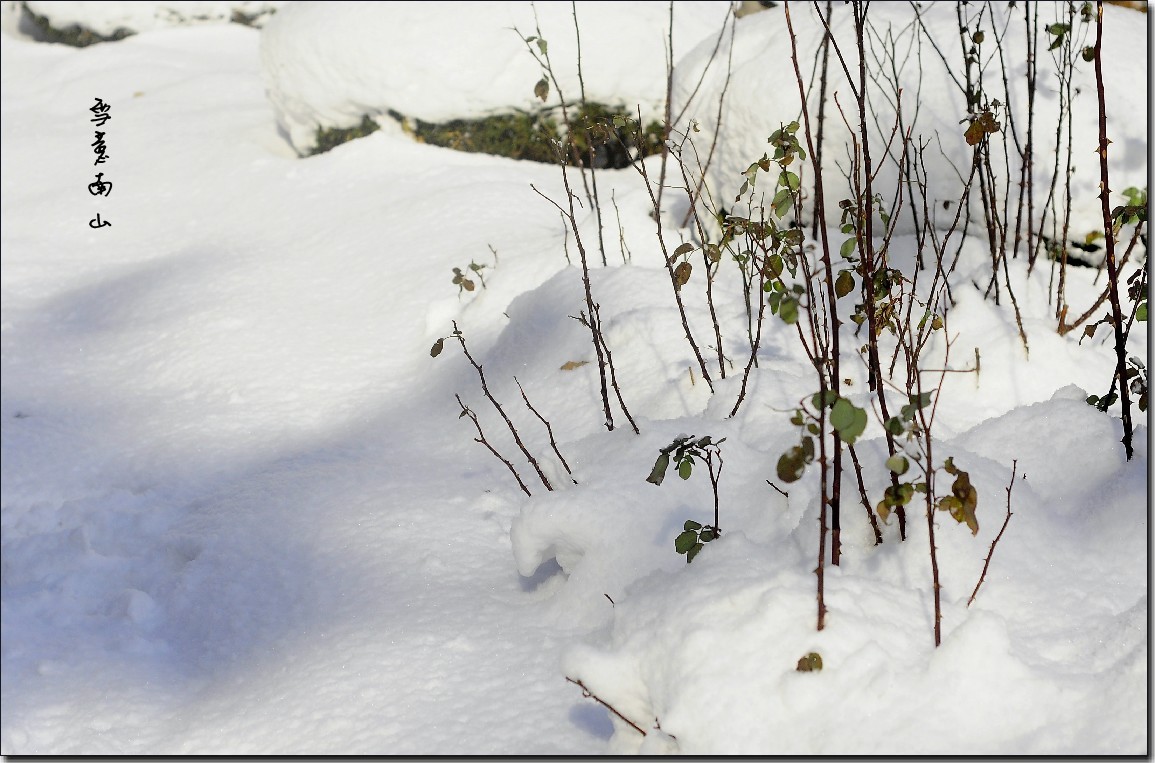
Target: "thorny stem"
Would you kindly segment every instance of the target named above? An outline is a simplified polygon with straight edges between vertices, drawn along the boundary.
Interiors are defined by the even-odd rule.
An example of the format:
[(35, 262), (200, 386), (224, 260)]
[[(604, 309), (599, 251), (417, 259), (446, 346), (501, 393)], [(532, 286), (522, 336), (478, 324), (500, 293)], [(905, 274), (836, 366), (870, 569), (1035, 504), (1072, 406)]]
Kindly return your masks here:
[(620, 407), (629, 422), (634, 433), (639, 434), (639, 429), (628, 409), (623, 398), (616, 376), (616, 371), (609, 346), (605, 343), (604, 336), (601, 331), (601, 325), (600, 304), (595, 303), (592, 308), (597, 322), (599, 338), (606, 357), (609, 372), (610, 382)]
[(574, 233), (581, 261), (584, 295), (590, 319), (586, 324), (591, 333), (591, 338), (598, 362), (600, 390), (607, 429), (611, 432), (614, 428), (608, 393), (606, 361), (600, 336), (600, 327), (593, 315), (593, 298), (589, 275), (588, 258), (574, 214), (573, 200), (574, 196), (570, 186), (564, 164), (562, 164), (561, 170), (569, 208), (568, 212), (560, 207), (556, 202), (546, 196), (531, 183), (531, 188), (537, 193), (558, 208), (564, 218), (568, 220), (571, 229)]
[[(1109, 297), (1111, 292), (1110, 284), (1108, 286), (1089, 309), (1071, 323), (1061, 322), (1058, 331), (1060, 336), (1065, 335), (1089, 319)], [(1136, 227), (1130, 242), (1123, 256), (1117, 263), (1117, 268), (1121, 267), (1126, 264), (1135, 245), (1140, 238), (1143, 225), (1142, 220)]]
[(1126, 361), (1126, 339), (1123, 326), (1124, 318), (1119, 295), (1118, 273), (1114, 249), (1115, 242), (1109, 200), (1110, 195), (1107, 153), (1108, 144), (1104, 81), (1101, 56), (1103, 4), (1102, 0), (1097, 0), (1096, 36), (1094, 50), (1094, 63), (1098, 104), (1098, 119), (1099, 133), (1098, 150), (1100, 165), (1100, 196), (1105, 236), (1106, 260), (1110, 292), (1117, 361), (1116, 374), (1119, 381), (1119, 391), (1122, 409), (1123, 439), (1127, 460), (1133, 458), (1132, 425), (1129, 386), (1125, 381)]
[[(719, 497), (718, 486), (723, 463), (720, 449), (715, 448), (713, 452), (707, 451), (706, 456), (706, 460), (713, 493), (714, 505), (714, 528), (720, 535), (719, 512)], [(714, 469), (713, 455), (717, 455), (717, 470)]]
[(1003, 524), (998, 534), (992, 542), (979, 579), (967, 603), (968, 608), (974, 601), (980, 587), (984, 581), (995, 547), (1001, 538), (1007, 526), (1012, 515), (1011, 508), (1011, 493), (1015, 482), (1015, 478), (1017, 471), (1017, 458), (1013, 462), (1012, 473), (1010, 481), (1005, 489), (1007, 494), (1007, 514)]
[[(821, 72), (819, 86), (819, 103), (817, 117), (817, 129), (816, 138), (812, 147), (813, 165), (816, 178), (821, 178), (824, 128), (830, 41), (830, 34), (828, 29), (821, 43), (822, 54), (821, 63)], [(819, 199), (816, 194), (814, 216), (812, 224), (812, 237), (817, 239), (818, 235), (820, 215), (818, 211)], [(828, 19), (832, 12), (832, 0), (826, 0), (826, 14)], [(800, 78), (800, 73), (796, 66), (796, 73)], [(802, 105), (805, 109), (805, 97)]]
[(879, 545), (884, 541), (874, 512), (871, 506), (862, 476), (862, 470), (853, 445), (849, 445), (848, 447), (855, 469), (858, 484), (859, 492), (875, 538), (875, 545)]
[[(926, 460), (924, 469), (926, 484), (926, 510), (934, 602), (934, 639), (936, 648), (941, 644), (941, 591), (934, 526), (935, 471), (933, 459), (933, 444), (932, 429), (945, 375), (945, 368), (949, 366), (951, 340), (947, 339), (944, 357), (944, 369), (940, 373), (935, 395), (928, 420), (925, 406), (919, 407), (917, 414), (919, 418), (922, 442)], [(916, 368), (913, 375), (916, 394), (922, 399), (924, 394), (921, 378), (921, 371)], [(908, 328), (908, 338), (912, 331)], [(912, 337), (910, 341), (913, 346)]]
[[(800, 97), (807, 146), (815, 173), (815, 212), (821, 238), (822, 263), (825, 275), (830, 323), (827, 330), (829, 345), (829, 359), (816, 357), (814, 364), (819, 380), (821, 394), (825, 397), (828, 374), (833, 391), (837, 393), (840, 378), (839, 363), (839, 332), (841, 324), (838, 317), (835, 285), (825, 214), (824, 186), (816, 154), (812, 127), (804, 84), (798, 59), (797, 40), (793, 27), (788, 4), (784, 11), (791, 43), (791, 56)], [(834, 432), (833, 477), (828, 497), (824, 431), (825, 417), (824, 409), (819, 413), (822, 426), (820, 441), (823, 451), (821, 468), (822, 494), (820, 554), (818, 571), (819, 581), (819, 630), (823, 628), (825, 609), (823, 594), (823, 568), (825, 551), (826, 513), (828, 499), (832, 515), (833, 531), (831, 555), (833, 564), (838, 564), (840, 555), (840, 502), (842, 462), (842, 442), (838, 432)], [(824, 46), (833, 38), (827, 25), (827, 35), (824, 39)], [(835, 49), (841, 61), (841, 53), (835, 44)]]
[[(672, 257), (667, 248), (663, 235), (663, 229), (660, 203), (654, 192), (644, 162), (639, 161), (633, 165), (641, 176), (650, 198), (653, 211), (652, 216), (657, 227), (657, 238), (668, 273), (678, 309), (684, 333), (699, 365), (702, 375), (711, 391), (713, 393), (713, 384), (705, 361), (691, 331), (683, 302), (680, 293)], [(639, 111), (638, 121), (640, 125), (641, 119)]]

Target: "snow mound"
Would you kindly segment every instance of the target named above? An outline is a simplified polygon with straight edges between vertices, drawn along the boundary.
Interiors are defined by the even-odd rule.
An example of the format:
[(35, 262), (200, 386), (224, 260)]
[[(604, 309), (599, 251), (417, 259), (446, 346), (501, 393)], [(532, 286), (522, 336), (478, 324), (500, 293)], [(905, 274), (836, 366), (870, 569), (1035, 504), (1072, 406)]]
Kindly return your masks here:
[(247, 23), (260, 26), (285, 3), (281, 0), (172, 0), (160, 2), (105, 3), (32, 0), (23, 4), (31, 13), (47, 18), (54, 28), (79, 26), (103, 36), (111, 35), (121, 30), (138, 33), (171, 26), (228, 22), (239, 16)]
[[(317, 128), (356, 126), (364, 115), (379, 116), (391, 111), (430, 122), (479, 117), (498, 112), (534, 109), (542, 104), (534, 95), (534, 85), (543, 73), (518, 35), (535, 36), (538, 23), (565, 98), (572, 103), (580, 99), (573, 11), (569, 3), (539, 3), (535, 7), (525, 0), (486, 3), (458, 2), (296, 2), (281, 10), (263, 30), (262, 57), (266, 84), (279, 121), (300, 154), (313, 147)], [(581, 37), (581, 61), (586, 97), (592, 101), (641, 109), (647, 120), (661, 115), (666, 91), (665, 45), (670, 23), (667, 4), (578, 2), (576, 11)], [(675, 4), (673, 42), (676, 56), (721, 28), (730, 4), (716, 1)], [(546, 106), (558, 105), (558, 94), (551, 89)], [(418, 61), (413, 56), (417, 49), (425, 52)]]
[[(928, 209), (942, 229), (952, 225), (975, 151), (962, 140), (968, 114), (959, 17), (954, 3), (920, 3), (921, 22), (906, 2), (870, 5), (866, 30), (868, 114), (872, 166), (880, 170), (874, 185), (891, 205), (902, 154), (902, 131), (911, 130), (912, 146), (924, 145)], [(738, 20), (732, 41), (728, 33), (715, 57), (713, 41), (707, 40), (678, 62), (674, 73), (672, 113), (686, 112), (675, 132), (690, 132), (695, 149), (686, 148), (691, 167), (705, 164), (713, 141), (718, 143), (706, 175), (715, 208), (730, 208), (744, 180), (742, 173), (770, 149), (766, 138), (784, 124), (803, 120), (784, 7)], [(1106, 7), (1104, 18), (1104, 56), (1112, 190), (1147, 186), (1147, 142), (1129, 138), (1115, 125), (1147, 118), (1147, 88), (1129, 85), (1147, 77), (1147, 35), (1132, 10)], [(1022, 10), (996, 4), (981, 23), (987, 45), (976, 47), (979, 63), (969, 75), (977, 79), (981, 67), (985, 102), (1001, 102), (995, 113), (1002, 126), (991, 142), (991, 161), (1000, 171), (1008, 161), (1011, 177), (1016, 183), (1023, 163), (1016, 145), (1024, 144), (1028, 117), (1025, 29)], [(829, 23), (847, 71), (832, 46), (830, 51), (822, 155), (827, 221), (834, 226), (841, 218), (840, 200), (855, 197), (846, 176), (852, 171), (850, 123), (857, 135), (859, 66), (851, 7), (835, 3)], [(1074, 103), (1071, 130), (1072, 184), (1071, 239), (1079, 240), (1103, 226), (1098, 193), (1098, 119), (1093, 65), (1077, 57), (1072, 80)], [(1067, 132), (1056, 135), (1060, 96), (1055, 53), (1045, 52), (1051, 36), (1040, 29), (1033, 128), (1035, 218), (1040, 217), (1056, 167), (1067, 161)], [(801, 3), (791, 8), (801, 76), (807, 87), (810, 119), (817, 125), (819, 106), (818, 74), (825, 26), (813, 7)], [(1060, 181), (1056, 202), (1060, 215), (1048, 214), (1047, 236), (1061, 238), (1063, 200)], [(1080, 46), (1094, 44), (1094, 24), (1082, 23), (1076, 15), (1073, 32)], [(1067, 20), (1058, 4), (1040, 8), (1039, 26)], [(970, 194), (971, 215), (982, 220), (982, 201), (977, 178)], [(807, 198), (815, 198), (809, 156), (800, 173)], [(914, 231), (907, 188), (907, 208), (898, 221), (898, 232)], [(1003, 82), (995, 38), (1002, 37), (1009, 88)], [(761, 177), (765, 190), (773, 196), (773, 177)], [(916, 200), (915, 211), (923, 218), (922, 200)], [(701, 131), (687, 130), (692, 119)]]

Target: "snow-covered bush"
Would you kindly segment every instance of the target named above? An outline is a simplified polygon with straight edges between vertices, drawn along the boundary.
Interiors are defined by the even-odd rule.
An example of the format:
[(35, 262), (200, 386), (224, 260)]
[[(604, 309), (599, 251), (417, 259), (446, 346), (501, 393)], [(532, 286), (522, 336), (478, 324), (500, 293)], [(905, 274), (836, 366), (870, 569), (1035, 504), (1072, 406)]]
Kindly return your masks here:
[[(999, 200), (1013, 225), (1029, 124), (1033, 162), (1033, 226), (1048, 239), (1081, 241), (1103, 227), (1097, 196), (1099, 173), (1094, 156), (1098, 127), (1093, 66), (1080, 55), (1094, 37), (1093, 25), (1078, 11), (1082, 3), (966, 4), (946, 2), (879, 3), (870, 8), (865, 50), (869, 148), (878, 175), (875, 182), (891, 205), (898, 189), (899, 165), (911, 163), (918, 149), (926, 161), (926, 190), (905, 187), (909, 208), (896, 220), (898, 232), (914, 232), (923, 207), (908, 200), (923, 194), (938, 227), (949, 228), (968, 177), (974, 151), (961, 137), (986, 109), (1002, 126), (991, 139), (991, 157)], [(715, 207), (730, 207), (748, 166), (766, 151), (765, 137), (781, 125), (800, 118), (800, 98), (789, 63), (791, 46), (782, 6), (739, 20), (733, 42), (727, 36), (718, 55), (708, 39), (677, 63), (673, 92), (674, 112), (686, 109), (685, 121), (672, 127), (685, 132), (691, 119), (697, 124), (692, 136), (703, 156), (715, 135), (718, 144), (706, 176)], [(860, 134), (855, 105), (859, 60), (850, 5), (831, 3), (829, 25), (839, 49), (823, 50), (825, 4), (794, 4), (790, 9), (813, 119), (820, 113), (822, 61), (826, 62), (822, 155), (828, 219), (837, 219), (851, 169), (851, 141)], [(1109, 54), (1104, 57), (1108, 122), (1146, 118), (1147, 89), (1129, 85), (1146, 54), (1146, 28), (1130, 10), (1108, 7), (1103, 18)], [(1112, 146), (1112, 189), (1146, 186), (1148, 148), (1145, 141), (1119, 140)], [(803, 187), (810, 201), (804, 208), (804, 223), (813, 220), (813, 173), (801, 173)], [(969, 200), (971, 217), (981, 226), (984, 206), (977, 184)], [(1070, 222), (1064, 225), (1064, 179), (1070, 155)], [(1058, 24), (1072, 27), (1065, 35), (1047, 31)], [(1051, 197), (1055, 206), (1038, 228)], [(909, 132), (910, 146), (905, 152), (902, 138)], [(1028, 47), (1030, 24), (1037, 39)]]

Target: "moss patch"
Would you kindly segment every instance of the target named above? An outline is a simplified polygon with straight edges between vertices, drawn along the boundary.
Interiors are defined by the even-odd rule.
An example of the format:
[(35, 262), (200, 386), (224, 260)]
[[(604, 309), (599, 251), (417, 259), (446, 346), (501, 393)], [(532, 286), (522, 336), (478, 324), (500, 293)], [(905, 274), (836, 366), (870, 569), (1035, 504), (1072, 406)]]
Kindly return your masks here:
[[(545, 163), (557, 163), (557, 145), (564, 151), (566, 163), (572, 166), (581, 164), (598, 168), (622, 168), (630, 165), (631, 158), (648, 156), (661, 151), (663, 132), (660, 122), (652, 122), (639, 131), (615, 127), (613, 118), (630, 115), (625, 108), (612, 108), (596, 102), (571, 109), (570, 122), (573, 129), (572, 140), (562, 141), (564, 126), (557, 109), (526, 112), (519, 111), (497, 114), (477, 119), (457, 119), (437, 124), (408, 118), (394, 111), (389, 112), (417, 141), (464, 152), (488, 154)], [(310, 155), (323, 153), (342, 143), (372, 133), (378, 126), (366, 115), (357, 127), (317, 129), (315, 146)]]
[(364, 137), (376, 131), (380, 127), (366, 114), (359, 125), (349, 128), (318, 128), (316, 135), (316, 141), (315, 145), (308, 155), (314, 155), (324, 153), (331, 150), (337, 146), (354, 139)]
[(126, 28), (118, 28), (110, 35), (102, 35), (79, 25), (73, 25), (62, 28), (53, 27), (48, 17), (38, 15), (29, 9), (26, 2), (22, 2), (21, 8), (37, 29), (37, 37), (42, 42), (66, 44), (75, 47), (85, 47), (97, 43), (121, 40), (135, 33)]

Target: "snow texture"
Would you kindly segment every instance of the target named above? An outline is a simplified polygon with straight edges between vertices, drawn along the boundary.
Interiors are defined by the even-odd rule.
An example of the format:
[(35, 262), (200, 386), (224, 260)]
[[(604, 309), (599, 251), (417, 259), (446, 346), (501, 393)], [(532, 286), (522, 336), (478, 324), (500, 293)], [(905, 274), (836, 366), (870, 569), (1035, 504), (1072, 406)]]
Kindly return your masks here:
[[(825, 566), (826, 628), (815, 630), (819, 487), (816, 465), (790, 486), (774, 485), (776, 459), (799, 439), (789, 413), (815, 391), (815, 375), (793, 328), (770, 315), (740, 413), (737, 371), (707, 387), (684, 334), (662, 255), (691, 237), (671, 190), (659, 243), (649, 195), (633, 168), (597, 173), (606, 225), (604, 268), (592, 208), (578, 208), (578, 225), (593, 265), (589, 279), (637, 435), (614, 407), (616, 429), (607, 432), (590, 338), (577, 244), (548, 201), (566, 198), (558, 167), (434, 148), (391, 128), (302, 160), (311, 130), (391, 109), (428, 120), (528, 106), (539, 71), (510, 26), (532, 33), (529, 4), (288, 3), (263, 30), (234, 25), (148, 26), (144, 3), (62, 4), (54, 17), (103, 29), (132, 21), (141, 34), (80, 50), (21, 38), (10, 14), (0, 35), (0, 243), (0, 527), (2, 531), (0, 741), (3, 755), (836, 754), (1148, 754), (1148, 415), (1136, 411), (1135, 458), (1124, 459), (1119, 404), (1102, 413), (1084, 401), (1109, 389), (1115, 354), (1110, 332), (1057, 334), (1048, 262), (1006, 264), (1031, 349), (1024, 348), (1010, 301), (983, 297), (991, 266), (984, 231), (960, 237), (952, 309), (923, 355), (924, 368), (951, 367), (936, 398), (934, 454), (967, 470), (979, 495), (977, 536), (940, 511), (934, 519), (942, 586), (942, 646), (935, 647), (927, 517), (915, 499), (904, 543), (891, 517), (877, 546), (855, 487), (843, 481), (842, 564)], [(715, 183), (730, 182), (765, 150), (766, 131), (796, 107), (781, 8), (740, 18)], [(578, 3), (587, 95), (661, 110), (665, 5)], [(1137, 86), (1147, 75), (1138, 14), (1108, 7), (1113, 189), (1146, 176), (1147, 122)], [(686, 521), (714, 522), (711, 485), (700, 462), (689, 479), (645, 482), (659, 450), (681, 435), (721, 437), (720, 535), (688, 565), (673, 546)], [(728, 29), (715, 5), (676, 3), (674, 28), (679, 93)], [(725, 267), (714, 289), (724, 353), (740, 368), (750, 351), (737, 269)], [(574, 90), (570, 5), (536, 4), (566, 89)], [(882, 428), (874, 413), (856, 448), (872, 503), (888, 484)], [(454, 336), (453, 322), (554, 490), (545, 490), (484, 393)], [(958, 132), (954, 93), (926, 50), (925, 118)], [(1066, 290), (1073, 311), (1092, 305), (1107, 281), (1093, 268), (1068, 268)], [(854, 340), (842, 343), (843, 393), (860, 406), (872, 400)], [(682, 291), (694, 335), (713, 336), (698, 272)], [(528, 497), (460, 415), (455, 393), (527, 483)], [(92, 109), (97, 98), (110, 105), (106, 163), (94, 166)], [(913, 272), (917, 238), (899, 233), (889, 242), (892, 266)], [(696, 101), (705, 138), (720, 65), (716, 60)], [(958, 36), (953, 6), (927, 11), (939, 37)], [(451, 269), (482, 266), (485, 284), (459, 294)], [(1128, 353), (1147, 363), (1147, 323), (1134, 323)], [(796, 4), (794, 19), (813, 62), (814, 20)], [(518, 384), (552, 427), (563, 462), (542, 423), (524, 406)], [(106, 197), (85, 192), (97, 171), (115, 185)], [(821, 671), (795, 669), (810, 651), (822, 655)], [(984, 583), (967, 606), (1010, 508)], [(901, 10), (878, 2), (870, 14), (898, 21)], [(1137, 250), (1122, 277), (1147, 262)]]

